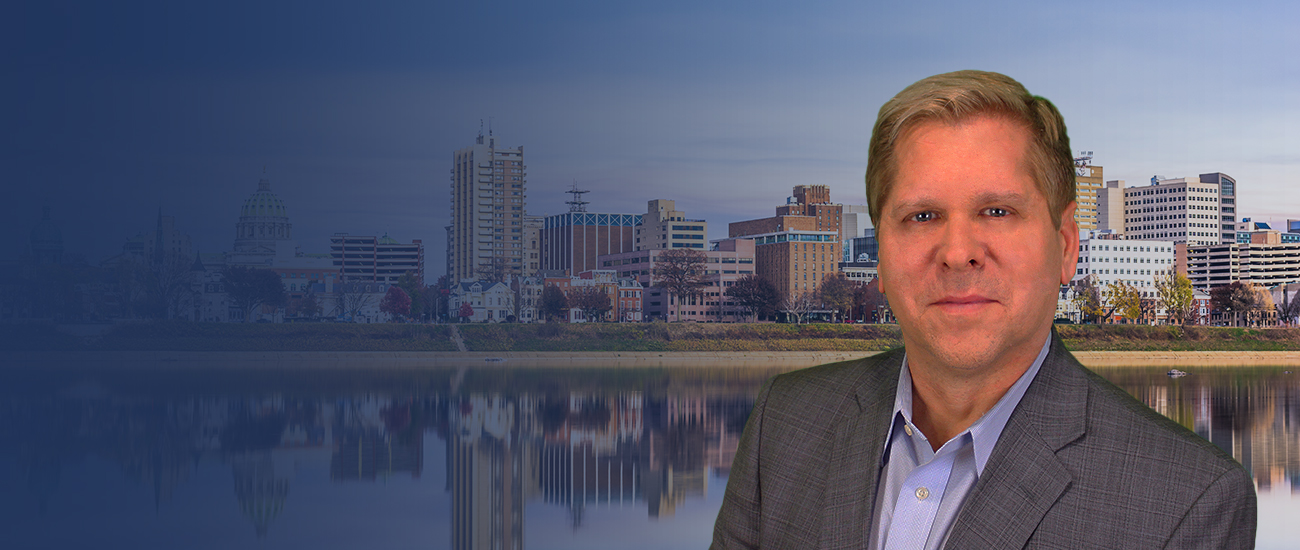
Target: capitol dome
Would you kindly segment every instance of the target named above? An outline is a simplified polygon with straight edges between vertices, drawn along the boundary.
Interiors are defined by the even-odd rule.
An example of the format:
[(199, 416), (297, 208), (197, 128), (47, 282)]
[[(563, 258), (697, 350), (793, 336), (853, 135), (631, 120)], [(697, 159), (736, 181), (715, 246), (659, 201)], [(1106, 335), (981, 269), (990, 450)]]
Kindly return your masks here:
[(259, 181), (257, 191), (244, 202), (236, 228), (236, 236), (234, 245), (235, 253), (247, 261), (255, 263), (263, 263), (273, 256), (280, 244), (291, 239), (291, 228), (285, 204), (271, 189), (269, 180), (264, 178)]
[(271, 192), (269, 180), (261, 178), (257, 192), (246, 200), (241, 211), (241, 217), (282, 217), (287, 218), (287, 211), (283, 202), (277, 195)]

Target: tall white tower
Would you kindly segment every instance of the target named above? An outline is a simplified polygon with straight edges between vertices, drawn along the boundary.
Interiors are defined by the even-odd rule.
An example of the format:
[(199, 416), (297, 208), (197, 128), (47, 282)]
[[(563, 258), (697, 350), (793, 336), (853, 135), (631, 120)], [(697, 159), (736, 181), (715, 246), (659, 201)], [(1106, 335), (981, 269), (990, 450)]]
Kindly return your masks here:
[(449, 241), (451, 262), (450, 271), (453, 281), (482, 278), (484, 272), (501, 272), (518, 275), (524, 273), (525, 259), (525, 243), (524, 226), (526, 178), (522, 147), (508, 148), (500, 145), (500, 139), (490, 133), (486, 136), (480, 134), (472, 146), (454, 152), (451, 179), (451, 227)]

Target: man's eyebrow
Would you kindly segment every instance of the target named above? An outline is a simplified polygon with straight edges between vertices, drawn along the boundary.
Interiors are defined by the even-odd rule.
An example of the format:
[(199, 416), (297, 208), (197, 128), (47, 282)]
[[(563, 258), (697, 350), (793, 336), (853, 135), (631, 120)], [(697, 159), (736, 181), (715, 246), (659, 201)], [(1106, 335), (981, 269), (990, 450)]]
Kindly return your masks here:
[(1016, 192), (986, 192), (976, 196), (975, 200), (977, 204), (1011, 204), (1022, 205), (1030, 201), (1030, 197), (1022, 193)]
[[(945, 209), (944, 201), (933, 197), (919, 197), (895, 202), (887, 211), (891, 213), (898, 212), (908, 212), (928, 210), (941, 210)], [(978, 205), (1004, 204), (1021, 206), (1031, 201), (1029, 196), (1018, 192), (986, 192), (975, 196), (974, 203)], [(949, 203), (946, 207), (952, 207)]]

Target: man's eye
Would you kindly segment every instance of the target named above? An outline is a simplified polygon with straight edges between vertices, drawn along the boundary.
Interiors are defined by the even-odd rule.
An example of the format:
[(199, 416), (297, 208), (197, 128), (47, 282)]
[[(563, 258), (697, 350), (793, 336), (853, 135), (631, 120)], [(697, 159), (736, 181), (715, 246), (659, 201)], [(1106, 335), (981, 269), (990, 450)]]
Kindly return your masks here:
[(992, 207), (985, 210), (987, 215), (993, 217), (1004, 217), (1010, 214), (1006, 209), (996, 207)]
[(933, 220), (935, 216), (934, 212), (927, 211), (914, 214), (910, 217), (910, 221), (921, 222), (927, 222)]

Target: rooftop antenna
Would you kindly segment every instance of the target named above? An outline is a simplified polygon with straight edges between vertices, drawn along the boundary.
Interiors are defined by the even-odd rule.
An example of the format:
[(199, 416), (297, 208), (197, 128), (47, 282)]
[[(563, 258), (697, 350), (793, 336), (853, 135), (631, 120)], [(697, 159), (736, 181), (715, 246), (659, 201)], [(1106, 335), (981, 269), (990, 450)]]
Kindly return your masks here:
[(565, 193), (573, 194), (573, 199), (565, 202), (569, 205), (569, 212), (586, 212), (586, 206), (589, 202), (582, 200), (582, 195), (589, 192), (588, 190), (581, 190), (577, 187), (576, 178), (571, 189)]

